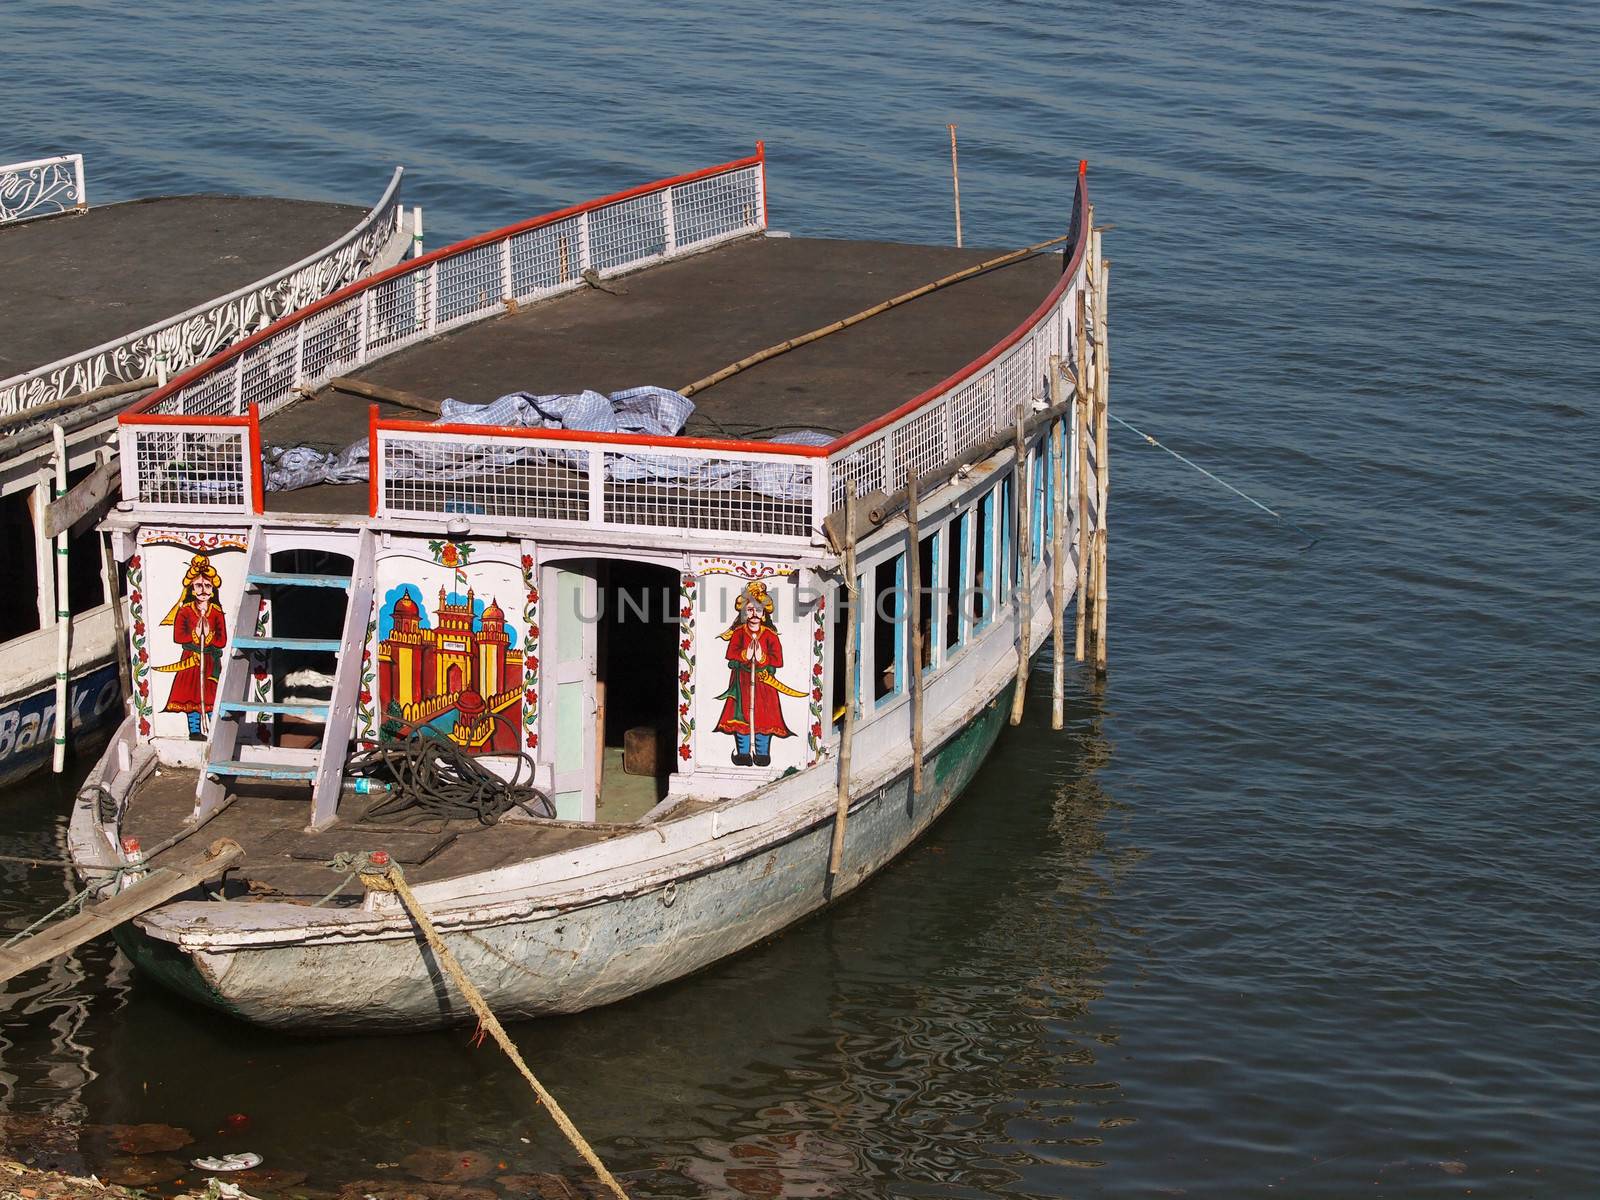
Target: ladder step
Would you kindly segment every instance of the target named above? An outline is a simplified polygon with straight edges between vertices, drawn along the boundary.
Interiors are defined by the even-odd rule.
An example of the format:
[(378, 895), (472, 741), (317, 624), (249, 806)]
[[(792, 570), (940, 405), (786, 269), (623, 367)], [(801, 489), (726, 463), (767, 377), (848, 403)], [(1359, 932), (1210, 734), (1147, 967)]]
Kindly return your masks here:
[(261, 761), (244, 762), (236, 760), (207, 762), (204, 770), (206, 775), (216, 777), (228, 776), (294, 780), (313, 780), (318, 772), (316, 767)]
[(327, 702), (315, 703), (284, 703), (241, 701), (222, 701), (219, 706), (220, 711), (227, 712), (325, 717), (331, 705)]
[(349, 576), (263, 572), (247, 574), (247, 582), (252, 584), (289, 587), (335, 588), (348, 592), (351, 586), (351, 580)]
[(242, 650), (279, 650), (339, 652), (342, 646), (338, 639), (278, 637), (238, 636), (234, 640), (234, 648)]

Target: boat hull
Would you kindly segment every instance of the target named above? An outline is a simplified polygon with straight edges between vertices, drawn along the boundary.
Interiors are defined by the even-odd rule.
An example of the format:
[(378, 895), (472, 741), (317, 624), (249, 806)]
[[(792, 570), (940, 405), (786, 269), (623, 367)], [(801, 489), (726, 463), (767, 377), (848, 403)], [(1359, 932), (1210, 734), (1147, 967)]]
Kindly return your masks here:
[[(513, 1019), (572, 1012), (609, 1004), (700, 970), (782, 931), (859, 885), (915, 841), (957, 799), (995, 743), (1009, 705), (1009, 685), (933, 753), (925, 769), (923, 790), (913, 798), (908, 771), (857, 800), (851, 808), (840, 874), (829, 891), (827, 875), (833, 821), (822, 819), (781, 840), (665, 886), (573, 908), (541, 911), (524, 918), (444, 933), (446, 942), (498, 1015)], [(304, 1033), (403, 1031), (443, 1027), (475, 1019), (419, 936), (356, 936), (347, 941), (188, 952), (128, 925), (119, 930), (118, 941), (142, 971), (189, 998), (261, 1026)], [(825, 786), (834, 776), (818, 771), (818, 785)]]
[[(11, 785), (49, 766), (54, 733), (55, 705), (54, 682), (22, 688), (0, 698), (0, 787)], [(78, 753), (106, 733), (122, 713), (116, 663), (109, 660), (94, 663), (72, 675), (68, 693), (70, 747)]]

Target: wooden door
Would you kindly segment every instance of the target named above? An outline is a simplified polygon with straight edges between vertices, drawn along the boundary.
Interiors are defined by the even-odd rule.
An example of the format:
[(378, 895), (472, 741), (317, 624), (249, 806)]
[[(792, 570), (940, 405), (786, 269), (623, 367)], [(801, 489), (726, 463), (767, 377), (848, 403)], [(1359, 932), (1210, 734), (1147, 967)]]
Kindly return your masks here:
[(554, 773), (552, 795), (558, 818), (570, 820), (594, 820), (598, 784), (597, 683), (598, 590), (594, 570), (586, 564), (574, 562), (543, 568), (543, 594), (549, 599), (544, 626), (546, 652), (541, 669), (543, 745), (550, 747)]

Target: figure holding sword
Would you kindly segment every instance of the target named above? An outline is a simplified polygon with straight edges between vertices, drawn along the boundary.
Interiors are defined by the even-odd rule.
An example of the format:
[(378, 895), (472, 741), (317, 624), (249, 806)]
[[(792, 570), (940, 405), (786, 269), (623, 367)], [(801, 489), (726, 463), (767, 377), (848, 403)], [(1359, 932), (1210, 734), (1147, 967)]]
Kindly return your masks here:
[(806, 698), (808, 694), (789, 687), (776, 678), (775, 669), (783, 665), (782, 644), (772, 619), (775, 604), (763, 583), (752, 580), (741, 592), (737, 600), (738, 614), (733, 625), (719, 637), (728, 642), (726, 657), (731, 671), (727, 690), (718, 697), (725, 702), (715, 731), (733, 735), (736, 744), (731, 761), (736, 766), (767, 766), (771, 764), (770, 746), (772, 738), (794, 736), (783, 720), (780, 696)]
[(216, 687), (227, 635), (225, 617), (216, 602), (221, 583), (221, 577), (206, 555), (195, 554), (183, 578), (180, 598), (161, 624), (173, 627), (173, 640), (184, 653), (178, 662), (154, 668), (159, 672), (176, 674), (164, 711), (186, 713), (190, 740), (204, 740), (209, 732), (209, 717), (216, 698)]

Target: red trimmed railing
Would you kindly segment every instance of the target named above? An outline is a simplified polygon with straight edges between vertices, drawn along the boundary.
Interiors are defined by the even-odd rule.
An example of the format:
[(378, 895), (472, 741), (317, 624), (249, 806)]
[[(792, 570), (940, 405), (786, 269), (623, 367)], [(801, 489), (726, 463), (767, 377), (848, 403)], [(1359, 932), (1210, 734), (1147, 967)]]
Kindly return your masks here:
[[(953, 461), (1012, 426), (1016, 409), (1046, 396), (1049, 357), (1072, 358), (1078, 295), (1083, 292), (1089, 204), (1082, 163), (1071, 215), (1073, 235), (1060, 282), (1029, 317), (989, 352), (934, 387), (823, 448), (759, 442), (451, 425), (371, 419), (370, 511), (374, 517), (473, 512), (501, 519), (612, 527), (670, 527), (809, 540), (848, 493), (896, 492), (909, 478)], [(179, 377), (123, 417), (124, 497), (153, 507), (260, 510), (259, 418), (328, 379), (434, 335), (503, 312), (509, 302), (527, 302), (584, 286), (581, 272), (620, 273), (766, 228), (764, 154), (759, 144), (755, 155), (550, 213), (439, 250), (337, 292)]]

